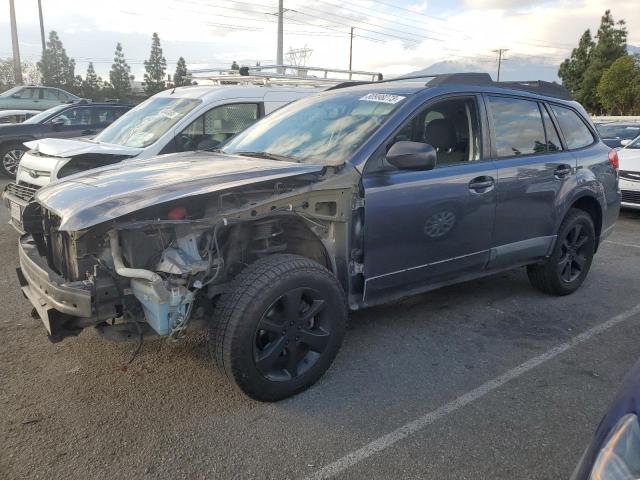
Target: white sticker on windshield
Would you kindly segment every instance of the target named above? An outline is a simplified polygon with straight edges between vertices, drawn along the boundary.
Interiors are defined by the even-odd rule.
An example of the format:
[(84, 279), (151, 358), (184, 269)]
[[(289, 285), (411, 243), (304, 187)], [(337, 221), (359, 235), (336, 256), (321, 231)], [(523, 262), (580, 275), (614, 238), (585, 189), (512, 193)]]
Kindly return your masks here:
[(390, 104), (395, 104), (401, 101), (407, 97), (392, 94), (378, 93), (370, 93), (360, 98), (361, 101), (369, 101)]
[(164, 109), (159, 111), (159, 114), (167, 118), (172, 119), (182, 115), (174, 110), (168, 109)]

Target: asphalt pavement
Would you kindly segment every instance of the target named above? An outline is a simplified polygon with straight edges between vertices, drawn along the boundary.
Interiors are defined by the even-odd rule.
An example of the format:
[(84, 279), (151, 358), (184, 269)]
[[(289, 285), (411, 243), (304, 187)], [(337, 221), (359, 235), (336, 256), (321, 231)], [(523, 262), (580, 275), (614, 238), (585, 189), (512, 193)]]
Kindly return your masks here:
[(40, 323), (30, 318), (30, 307), (19, 291), (15, 274), (17, 234), (6, 224), (7, 211), (0, 206), (0, 293), (4, 302), (0, 330), (0, 479), (95, 479), (232, 479), (338, 478), (359, 479), (568, 479), (625, 373), (640, 356), (640, 213), (624, 212), (612, 236), (601, 246), (585, 284), (576, 294), (560, 298), (550, 297), (531, 289), (523, 269), (454, 286), (351, 315), (345, 343), (332, 368), (312, 389), (275, 405), (255, 402), (238, 393), (210, 364), (203, 334), (192, 334), (182, 343), (148, 342), (132, 364), (127, 364), (134, 345), (106, 343), (91, 329), (61, 343), (50, 344)]

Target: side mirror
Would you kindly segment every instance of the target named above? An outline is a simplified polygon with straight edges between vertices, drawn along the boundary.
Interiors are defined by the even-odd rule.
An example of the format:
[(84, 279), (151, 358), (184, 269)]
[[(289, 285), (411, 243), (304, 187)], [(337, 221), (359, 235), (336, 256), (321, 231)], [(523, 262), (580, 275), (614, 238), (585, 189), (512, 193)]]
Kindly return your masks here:
[(626, 139), (621, 141), (621, 146), (624, 147), (625, 147), (632, 143), (633, 140), (629, 139)]
[(430, 170), (435, 168), (437, 161), (437, 154), (433, 146), (424, 143), (407, 141), (398, 141), (391, 147), (387, 153), (386, 158), (389, 163), (402, 170)]
[(53, 129), (56, 130), (61, 126), (65, 124), (65, 123), (64, 119), (58, 117), (52, 120), (51, 123)]

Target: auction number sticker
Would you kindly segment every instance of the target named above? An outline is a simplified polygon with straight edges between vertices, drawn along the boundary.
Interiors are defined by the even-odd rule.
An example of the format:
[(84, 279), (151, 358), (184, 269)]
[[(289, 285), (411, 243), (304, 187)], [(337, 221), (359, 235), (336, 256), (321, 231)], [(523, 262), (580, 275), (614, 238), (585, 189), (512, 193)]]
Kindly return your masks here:
[(405, 99), (406, 97), (398, 95), (381, 93), (370, 93), (360, 98), (361, 101), (367, 101), (383, 103), (390, 104), (396, 104), (401, 101)]

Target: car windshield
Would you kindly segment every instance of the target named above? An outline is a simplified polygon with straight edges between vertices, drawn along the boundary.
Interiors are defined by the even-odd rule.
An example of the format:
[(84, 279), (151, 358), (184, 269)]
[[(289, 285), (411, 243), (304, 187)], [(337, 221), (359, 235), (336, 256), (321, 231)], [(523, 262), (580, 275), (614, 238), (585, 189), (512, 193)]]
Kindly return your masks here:
[(37, 124), (41, 123), (49, 117), (60, 111), (61, 111), (69, 107), (69, 105), (62, 104), (51, 108), (41, 112), (31, 117), (22, 123), (29, 124)]
[(224, 153), (245, 155), (329, 165), (338, 165), (344, 163), (404, 100), (404, 96), (381, 93), (367, 93), (360, 90), (312, 96), (295, 102), (280, 109), (252, 126), (229, 141), (223, 149)]
[(606, 124), (597, 126), (598, 131), (602, 138), (616, 138), (622, 140), (630, 140), (636, 138), (640, 133), (640, 125), (616, 125)]
[(24, 87), (16, 86), (18, 87), (14, 87), (0, 94), (0, 97), (8, 97), (17, 92), (21, 90)]
[(154, 143), (181, 119), (200, 104), (202, 100), (194, 99), (161, 97), (159, 98), (152, 98), (142, 103), (122, 116), (99, 134), (93, 141), (132, 147), (144, 148)]

